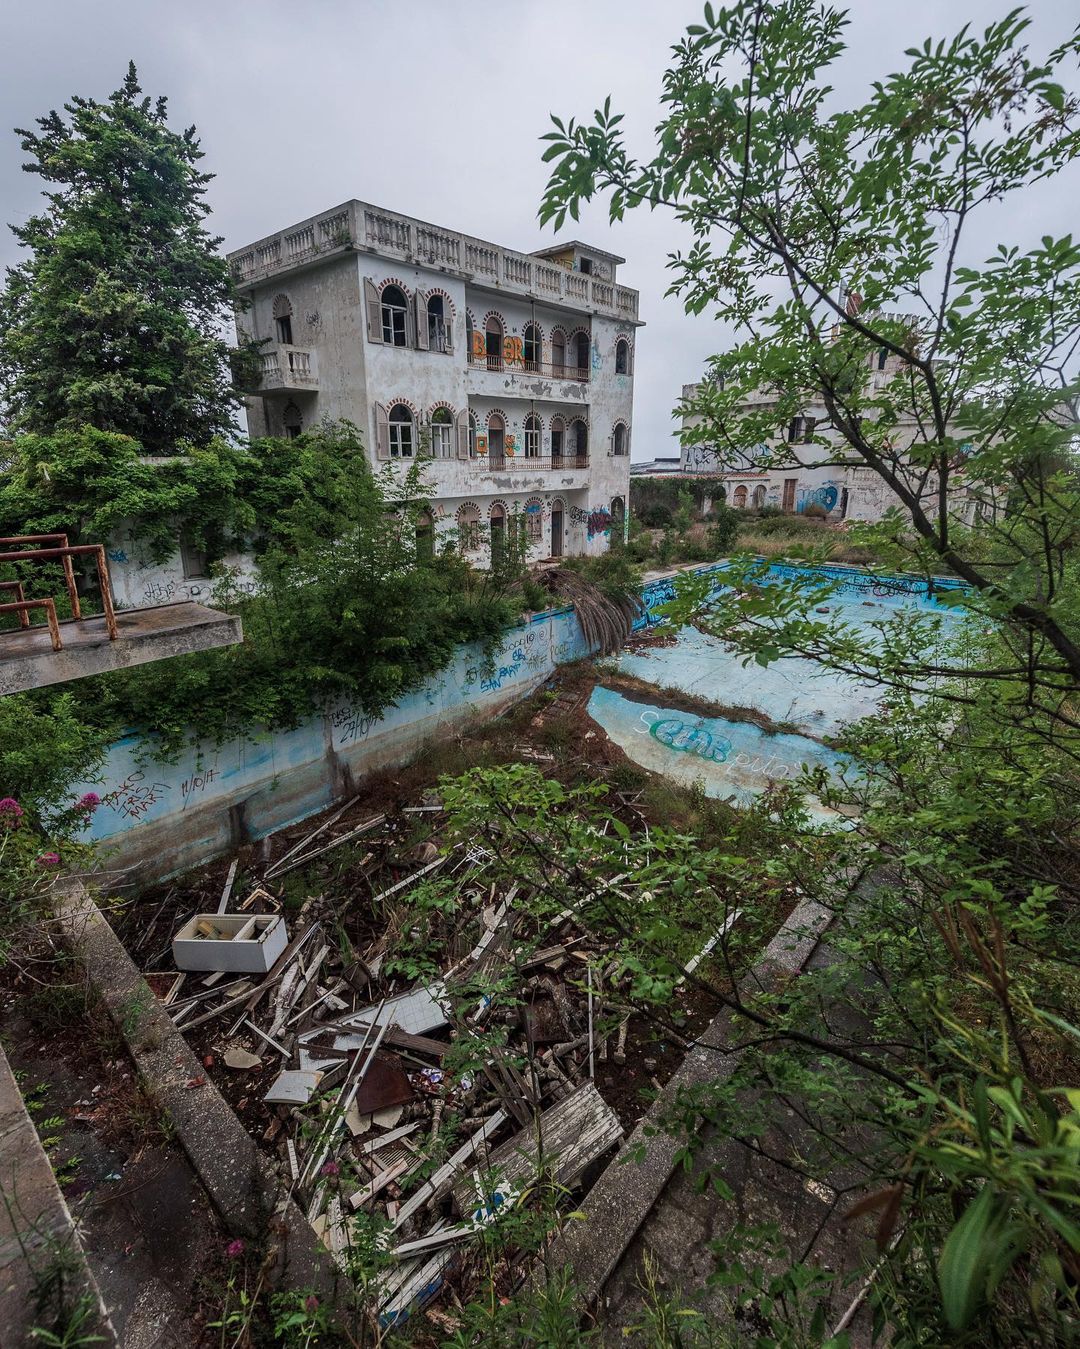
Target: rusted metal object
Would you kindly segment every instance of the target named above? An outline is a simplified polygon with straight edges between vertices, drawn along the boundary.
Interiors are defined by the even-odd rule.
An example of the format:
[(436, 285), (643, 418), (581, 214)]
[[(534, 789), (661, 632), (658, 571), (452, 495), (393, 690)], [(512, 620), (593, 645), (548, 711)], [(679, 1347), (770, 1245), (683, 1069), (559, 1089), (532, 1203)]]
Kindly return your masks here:
[[(101, 544), (69, 545), (66, 533), (0, 537), (0, 564), (28, 561), (61, 560), (72, 618), (77, 621), (82, 619), (81, 605), (77, 591), (73, 562), (73, 557), (93, 555), (95, 561), (105, 623), (110, 640), (117, 640), (118, 633), (105, 548)], [(30, 627), (29, 608), (45, 608), (54, 651), (62, 650), (61, 634), (53, 598), (26, 600), (22, 581), (0, 581), (0, 588), (15, 591), (16, 600), (0, 605), (0, 612), (19, 612), (21, 628)]]

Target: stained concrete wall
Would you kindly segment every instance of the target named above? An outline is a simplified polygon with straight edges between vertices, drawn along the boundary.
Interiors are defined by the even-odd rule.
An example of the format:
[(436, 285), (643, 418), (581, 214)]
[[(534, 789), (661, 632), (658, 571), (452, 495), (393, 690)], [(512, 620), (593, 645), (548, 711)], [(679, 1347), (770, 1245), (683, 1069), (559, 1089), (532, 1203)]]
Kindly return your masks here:
[(489, 664), (479, 644), (460, 648), (452, 664), (377, 718), (343, 703), (322, 716), (305, 718), (295, 729), (266, 731), (219, 745), (199, 741), (173, 765), (152, 760), (152, 744), (140, 735), (130, 735), (112, 745), (99, 779), (75, 786), (75, 796), (91, 789), (103, 798), (84, 837), (102, 845), (102, 859), (107, 868), (134, 866), (144, 882), (178, 872), (319, 811), (350, 793), (358, 779), (380, 767), (409, 761), (425, 743), (455, 727), (496, 715), (531, 692), (561, 664), (589, 654), (574, 611), (557, 609), (507, 632)]

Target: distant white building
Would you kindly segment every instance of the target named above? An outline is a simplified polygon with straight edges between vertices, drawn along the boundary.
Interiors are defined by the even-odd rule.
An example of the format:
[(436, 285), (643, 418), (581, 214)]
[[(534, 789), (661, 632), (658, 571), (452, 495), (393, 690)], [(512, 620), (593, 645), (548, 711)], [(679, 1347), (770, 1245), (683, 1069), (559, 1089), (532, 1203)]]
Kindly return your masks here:
[(532, 559), (605, 551), (612, 529), (623, 532), (628, 491), (638, 293), (617, 283), (619, 257), (577, 241), (526, 254), (355, 200), (229, 254), (236, 284), (251, 306), (236, 319), (239, 336), (263, 342), (261, 380), (246, 401), (249, 434), (294, 436), (326, 419), (348, 419), (362, 429), (372, 463), (409, 464), (426, 453), (426, 478), (432, 483), (435, 545), (450, 535), (482, 564), (512, 515), (524, 517)]
[[(690, 478), (701, 475), (722, 478), (727, 504), (740, 509), (759, 510), (769, 505), (787, 513), (802, 513), (811, 505), (821, 508), (830, 520), (877, 521), (890, 507), (902, 504), (873, 468), (827, 461), (856, 457), (830, 419), (824, 404), (812, 404), (778, 430), (773, 443), (732, 453), (706, 444), (682, 445), (677, 476)], [(884, 351), (871, 356), (871, 390), (883, 387), (901, 370), (901, 359)], [(956, 515), (970, 524), (977, 507), (964, 485), (962, 472), (958, 472), (950, 496)], [(902, 415), (896, 427), (896, 448), (901, 451), (919, 437), (914, 419)], [(755, 409), (777, 401), (768, 390), (754, 395), (744, 406)], [(682, 404), (689, 404), (702, 386), (689, 383), (682, 388)], [(699, 424), (698, 415), (686, 410), (682, 420), (684, 434)], [(651, 476), (671, 476), (667, 460), (656, 461)], [(932, 474), (923, 488), (928, 503), (937, 486)], [(781, 446), (786, 463), (782, 468), (769, 466)], [(643, 469), (635, 465), (635, 476)]]

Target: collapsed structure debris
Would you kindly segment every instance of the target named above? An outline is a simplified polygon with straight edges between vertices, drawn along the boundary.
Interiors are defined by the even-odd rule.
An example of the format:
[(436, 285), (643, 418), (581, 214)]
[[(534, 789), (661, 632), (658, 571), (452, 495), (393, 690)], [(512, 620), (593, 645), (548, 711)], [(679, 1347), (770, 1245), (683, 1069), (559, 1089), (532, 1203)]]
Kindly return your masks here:
[[(217, 913), (197, 912), (181, 925), (170, 944), (180, 976), (154, 971), (150, 980), (182, 1034), (195, 1035), (208, 1070), (224, 1065), (223, 1089), (243, 1090), (242, 1105), (267, 1121), (261, 1135), (315, 1231), (346, 1272), (353, 1250), (375, 1237), (388, 1265), (379, 1282), (379, 1318), (388, 1326), (436, 1294), (452, 1267), (465, 1268), (484, 1231), (534, 1194), (562, 1195), (623, 1137), (621, 1119), (592, 1081), (598, 1048), (598, 970), (611, 965), (610, 955), (565, 912), (540, 926), (528, 919), (517, 885), (500, 892), (484, 878), (487, 849), (408, 841), (416, 827), (439, 831), (442, 807), (437, 803), (372, 817), (332, 836), (350, 801), (272, 862), (264, 851), (261, 876), (245, 885), (232, 862)], [(437, 974), (409, 979), (387, 935), (407, 921), (417, 889), (437, 878), (450, 889), (455, 914)], [(287, 877), (340, 846), (360, 839), (366, 897), (349, 896), (348, 911), (365, 913), (367, 947), (360, 944), (360, 929), (325, 895), (304, 896), (297, 912)], [(485, 972), (504, 980), (509, 969), (519, 982), (513, 998), (497, 999), (485, 992)]]

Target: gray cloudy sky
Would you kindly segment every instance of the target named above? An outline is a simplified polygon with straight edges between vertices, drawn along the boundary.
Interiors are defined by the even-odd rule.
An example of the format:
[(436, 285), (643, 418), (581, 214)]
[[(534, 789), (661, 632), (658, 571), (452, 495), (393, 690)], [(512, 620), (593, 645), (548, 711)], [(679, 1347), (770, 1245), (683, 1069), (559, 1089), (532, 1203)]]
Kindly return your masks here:
[[(594, 0), (557, 6), (486, 0), (181, 0), (0, 0), (0, 24), (7, 58), (0, 88), (0, 217), (20, 221), (35, 209), (40, 180), (20, 172), (21, 152), (9, 128), (27, 125), (74, 93), (104, 97), (120, 83), (129, 57), (136, 61), (145, 91), (169, 95), (173, 125), (197, 124), (211, 172), (212, 225), (230, 249), (354, 196), (527, 251), (551, 241), (534, 219), (546, 177), (537, 139), (547, 128), (548, 113), (587, 115), (608, 93), (627, 116), (632, 148), (647, 153), (669, 48), (701, 13), (701, 0)], [(673, 453), (671, 409), (683, 383), (697, 378), (706, 356), (725, 346), (725, 333), (707, 316), (688, 318), (677, 300), (664, 298), (666, 254), (682, 242), (669, 216), (639, 212), (611, 230), (603, 207), (594, 206), (574, 234), (628, 258), (620, 279), (641, 290), (641, 329), (636, 363), (635, 458)], [(899, 64), (903, 48), (1005, 15), (1014, 0), (850, 0), (849, 58), (833, 83), (854, 96)], [(1076, 177), (1069, 194), (1064, 185), (1028, 195), (1021, 218), (1002, 222), (1001, 239), (1074, 229)], [(1077, 0), (1033, 0), (1036, 47), (1063, 39), (1077, 17)], [(0, 264), (14, 261), (19, 251), (6, 231), (0, 239)]]

